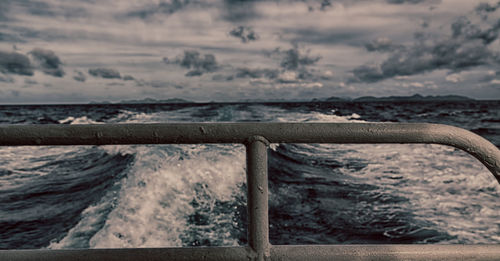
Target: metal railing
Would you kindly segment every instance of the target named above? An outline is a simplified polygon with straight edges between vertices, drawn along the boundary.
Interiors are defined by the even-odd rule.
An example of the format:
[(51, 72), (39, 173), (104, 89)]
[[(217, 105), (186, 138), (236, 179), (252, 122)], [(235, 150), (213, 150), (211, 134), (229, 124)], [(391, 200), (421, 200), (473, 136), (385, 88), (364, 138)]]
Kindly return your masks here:
[(314, 245), (278, 246), (269, 244), (267, 155), (268, 143), (432, 143), (452, 146), (465, 151), (475, 157), (489, 169), (500, 183), (500, 150), (482, 137), (466, 130), (446, 125), (418, 123), (228, 123), (173, 123), (171, 124), (115, 124), (93, 125), (0, 125), (0, 146), (49, 145), (96, 145), (129, 144), (188, 144), (211, 143), (236, 143), (245, 144), (247, 157), (247, 170), (248, 246), (231, 247), (102, 249), (48, 250), (0, 250), (0, 260), (333, 260), (500, 260), (500, 245)]

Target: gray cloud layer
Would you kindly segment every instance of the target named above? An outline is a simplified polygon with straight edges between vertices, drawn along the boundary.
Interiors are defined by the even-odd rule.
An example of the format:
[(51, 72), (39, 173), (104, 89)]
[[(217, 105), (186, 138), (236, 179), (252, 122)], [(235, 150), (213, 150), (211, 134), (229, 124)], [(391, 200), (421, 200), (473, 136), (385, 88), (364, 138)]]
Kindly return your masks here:
[(398, 48), (402, 48), (404, 46), (394, 44), (390, 39), (384, 37), (380, 37), (366, 44), (365, 45), (365, 49), (366, 47), (367, 51), (374, 52), (389, 52), (394, 50)]
[(481, 13), (481, 14), (495, 12), (499, 7), (500, 9), (500, 1), (495, 4), (492, 5), (488, 3), (481, 3), (475, 8), (476, 12)]
[(488, 28), (482, 29), (479, 25), (473, 24), (467, 17), (459, 17), (451, 26), (452, 35), (435, 41), (425, 34), (416, 34), (414, 46), (406, 47), (386, 45), (382, 48), (370, 47), (374, 50), (382, 50), (391, 52), (389, 57), (379, 65), (363, 65), (358, 67), (353, 70), (354, 78), (350, 81), (374, 82), (397, 76), (404, 76), (417, 74), (438, 69), (449, 69), (455, 71), (460, 71), (474, 66), (500, 64), (500, 54), (490, 49), (489, 45), (498, 38), (500, 27), (500, 20)]
[(318, 62), (322, 58), (318, 56), (316, 57), (310, 57), (307, 52), (304, 54), (300, 52), (297, 46), (293, 46), (295, 47), (284, 51), (277, 49), (274, 52), (281, 56), (281, 60), (280, 65), (283, 68), (287, 70), (295, 70), (304, 68), (305, 66), (312, 65)]
[(82, 73), (84, 72), (78, 71), (75, 70), (75, 76), (74, 74), (73, 79), (80, 82), (85, 82), (86, 80), (86, 76)]
[(120, 79), (121, 77), (120, 73), (117, 70), (109, 68), (93, 68), (88, 70), (88, 73), (93, 76), (96, 77), (108, 79)]
[(260, 0), (224, 0), (224, 7), (225, 9), (222, 15), (224, 19), (233, 22), (244, 22), (253, 19), (257, 18), (260, 16), (256, 10), (254, 3)]
[(62, 62), (59, 58), (53, 51), (39, 48), (34, 48), (30, 53), (38, 64), (40, 68), (40, 70), (46, 74), (51, 75), (55, 77), (63, 77), (65, 73), (61, 66), (62, 66)]
[(9, 73), (23, 75), (31, 76), (34, 74), (33, 67), (29, 59), (26, 55), (15, 52), (8, 52), (0, 51), (0, 71), (4, 73)]
[(0, 75), (0, 82), (10, 83), (14, 83), (14, 79), (13, 78), (8, 76), (9, 75)]
[(8, 6), (7, 5), (9, 4), (8, 1), (0, 1), (0, 21), (7, 21)]
[(126, 15), (128, 17), (135, 17), (143, 19), (149, 19), (154, 16), (158, 14), (164, 14), (169, 15), (174, 13), (182, 9), (192, 1), (188, 0), (173, 0), (169, 1), (162, 1), (159, 3), (154, 5), (150, 5), (138, 10), (129, 11)]
[(212, 54), (206, 54), (202, 57), (198, 51), (192, 50), (185, 50), (182, 58), (178, 58), (171, 62), (168, 58), (163, 58), (164, 62), (168, 64), (170, 63), (177, 64), (192, 71), (187, 72), (185, 76), (189, 77), (196, 76), (200, 76), (206, 73), (214, 72), (219, 69), (215, 56)]
[(275, 68), (252, 68), (242, 67), (236, 68), (232, 74), (224, 76), (225, 75), (214, 75), (213, 80), (220, 81), (232, 81), (239, 78), (262, 79), (266, 79), (270, 84), (271, 82), (278, 83), (297, 83), (306, 80), (317, 80), (319, 77), (310, 72), (308, 66), (316, 64), (321, 58), (320, 56), (314, 57), (309, 55), (309, 50), (304, 51), (295, 46), (287, 50), (282, 50), (278, 48), (270, 52), (265, 53), (267, 56), (277, 61), (279, 65)]
[(262, 69), (256, 68), (258, 69), (252, 68), (238, 68), (235, 77), (240, 78), (261, 78), (276, 79), (278, 76), (280, 72), (278, 69)]
[(250, 41), (254, 41), (258, 40), (259, 37), (251, 27), (242, 26), (238, 26), (238, 27), (232, 29), (229, 33), (232, 36), (238, 38), (244, 43), (246, 43)]

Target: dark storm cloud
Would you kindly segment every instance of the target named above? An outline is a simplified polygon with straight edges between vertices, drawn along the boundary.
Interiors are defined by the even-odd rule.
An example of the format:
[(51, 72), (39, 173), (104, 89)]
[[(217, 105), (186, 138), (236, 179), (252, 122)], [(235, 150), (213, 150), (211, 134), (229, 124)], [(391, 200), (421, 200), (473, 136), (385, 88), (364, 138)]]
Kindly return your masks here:
[(415, 34), (416, 40), (413, 46), (396, 48), (392, 51), (387, 59), (379, 65), (364, 65), (356, 68), (352, 71), (354, 78), (350, 81), (374, 82), (397, 76), (405, 76), (418, 74), (439, 69), (447, 69), (455, 71), (459, 71), (473, 67), (483, 65), (496, 65), (500, 64), (500, 54), (489, 48), (489, 45), (498, 38), (498, 33), (500, 29), (500, 20), (495, 24), (489, 28), (481, 29), (478, 25), (471, 23), (466, 17), (459, 17), (451, 26), (452, 36), (439, 39), (430, 39), (430, 37), (423, 34)]
[(229, 21), (234, 22), (243, 22), (258, 18), (261, 15), (257, 13), (255, 6), (255, 2), (260, 2), (260, 0), (224, 0), (224, 9), (223, 18)]
[(129, 11), (126, 15), (128, 17), (135, 17), (143, 19), (149, 19), (154, 16), (158, 14), (162, 14), (169, 15), (174, 13), (182, 9), (190, 3), (195, 1), (185, 0), (172, 0), (170, 1), (162, 1), (159, 3), (154, 5), (150, 5), (138, 10)]
[(272, 83), (288, 84), (291, 83), (301, 83), (309, 81), (315, 81), (321, 78), (314, 70), (311, 71), (308, 67), (317, 63), (322, 57), (309, 56), (309, 50), (304, 50), (295, 45), (294, 47), (287, 50), (281, 50), (279, 47), (272, 51), (264, 53), (270, 58), (273, 59), (278, 63), (277, 68), (253, 68), (243, 67), (235, 68), (231, 74), (221, 75), (222, 74), (214, 75), (212, 79), (216, 81), (231, 81), (244, 78), (264, 80), (265, 84)]
[(324, 11), (325, 10), (329, 7), (333, 6), (332, 5), (330, 1), (331, 0), (323, 0), (321, 3), (320, 10)]
[(305, 66), (312, 65), (319, 61), (322, 58), (318, 56), (316, 57), (311, 57), (307, 54), (309, 53), (304, 54), (300, 52), (296, 45), (294, 48), (285, 51), (281, 51), (277, 50), (282, 56), (280, 66), (285, 69), (290, 70), (296, 70)]
[(463, 38), (466, 40), (473, 40), (478, 39), (482, 40), (485, 44), (489, 44), (498, 38), (500, 27), (500, 19), (490, 28), (483, 30), (477, 25), (472, 23), (467, 17), (462, 16), (455, 21), (451, 26), (453, 37), (458, 39)]
[(365, 82), (375, 82), (383, 79), (387, 77), (379, 66), (371, 65), (363, 65), (358, 67), (353, 70), (353, 73), (357, 80)]
[(86, 77), (83, 72), (79, 71), (74, 70), (76, 71), (74, 71), (75, 75), (74, 74), (73, 79), (80, 82), (84, 82), (86, 81)]
[(237, 78), (266, 78), (273, 79), (277, 78), (280, 72), (278, 69), (270, 69), (250, 68), (238, 68), (236, 73), (235, 76)]
[(125, 75), (121, 78), (125, 81), (131, 81), (136, 79), (132, 76), (130, 75)]
[(182, 85), (170, 82), (157, 80), (148, 81), (141, 79), (136, 79), (134, 80), (137, 86), (142, 87), (150, 87), (159, 89), (162, 88), (170, 88), (181, 89), (185, 88)]
[(500, 1), (495, 4), (492, 5), (488, 3), (480, 3), (475, 9), (477, 13), (482, 14), (494, 12), (499, 8), (500, 8)]
[(65, 73), (61, 67), (62, 63), (60, 59), (53, 51), (39, 48), (35, 48), (28, 54), (32, 55), (32, 56), (42, 72), (46, 74), (51, 75), (55, 77), (63, 77)]
[(88, 73), (93, 76), (107, 79), (117, 79), (121, 78), (121, 76), (119, 72), (117, 70), (109, 68), (94, 68), (88, 70)]
[[(331, 7), (333, 6), (331, 1), (329, 0), (320, 0), (320, 2), (318, 8), (321, 11), (325, 11)], [(309, 3), (308, 8), (309, 11), (311, 12), (315, 10), (316, 8), (316, 4), (318, 3)]]
[(34, 74), (32, 65), (29, 59), (26, 55), (15, 52), (8, 52), (0, 51), (0, 72), (7, 73), (23, 75), (31, 76)]
[(255, 79), (264, 78), (272, 80), (277, 79), (281, 72), (281, 69), (259, 68), (251, 68), (241, 67), (235, 69), (235, 72), (229, 75), (224, 75), (218, 74), (213, 76), (212, 79), (216, 81), (232, 81), (239, 78), (239, 79), (246, 78)]
[(384, 37), (380, 37), (366, 44), (365, 43), (365, 47), (368, 51), (373, 52), (377, 51), (378, 52), (389, 52), (402, 47), (401, 45), (397, 45), (393, 43), (390, 39)]
[(250, 41), (254, 41), (258, 40), (259, 37), (251, 27), (239, 26), (230, 31), (229, 34), (234, 37), (238, 38), (244, 43), (246, 43)]
[(205, 54), (202, 56), (198, 51), (192, 50), (185, 50), (182, 57), (178, 58), (171, 62), (168, 58), (163, 58), (163, 61), (168, 64), (170, 63), (177, 64), (192, 71), (187, 72), (185, 76), (189, 77), (196, 76), (200, 76), (206, 73), (214, 72), (219, 69), (215, 56), (212, 54)]
[(291, 42), (300, 43), (306, 43), (327, 45), (344, 44), (355, 45), (359, 45), (359, 42), (365, 41), (366, 37), (375, 32), (365, 29), (361, 29), (354, 31), (353, 30), (337, 28), (332, 30), (332, 29), (325, 30), (311, 27), (312, 28), (306, 28), (294, 29), (288, 28), (283, 30), (284, 34), (293, 36), (293, 38), (287, 39)]
[(203, 59), (200, 55), (199, 52), (191, 50), (187, 50), (185, 51), (184, 52), (184, 56), (180, 62), (179, 64), (184, 67), (187, 68), (191, 69), (191, 68), (203, 70), (209, 72), (214, 71), (217, 69), (217, 65), (214, 54), (205, 54)]
[[(2, 0), (0, 4), (0, 9), (7, 11), (13, 7), (15, 7), (15, 10), (21, 10), (27, 14), (36, 16), (49, 17), (62, 17), (69, 20), (72, 19), (90, 16), (86, 9), (79, 7), (74, 7), (69, 5), (63, 6), (65, 7), (51, 5), (49, 1), (25, 0), (12, 1), (6, 0)], [(0, 20), (2, 15), (0, 10)]]
[(188, 77), (192, 77), (199, 76), (203, 75), (204, 72), (200, 70), (196, 69), (194, 70), (192, 70), (186, 73), (185, 76)]

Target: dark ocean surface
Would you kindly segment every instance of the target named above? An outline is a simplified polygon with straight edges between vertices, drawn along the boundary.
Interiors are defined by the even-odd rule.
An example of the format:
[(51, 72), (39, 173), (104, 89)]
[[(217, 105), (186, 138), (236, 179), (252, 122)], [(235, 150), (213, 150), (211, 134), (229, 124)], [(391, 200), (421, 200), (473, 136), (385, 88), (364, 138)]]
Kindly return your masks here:
[[(39, 248), (105, 248), (215, 245), (226, 246), (246, 244), (245, 150), (242, 145), (132, 145), (134, 146), (0, 147), (0, 249)], [(378, 145), (272, 144), (269, 151), (270, 221), (271, 244), (456, 243), (500, 243), (500, 186), (486, 168), (469, 155), (454, 148), (438, 145)], [(229, 104), (40, 105), (0, 105), (0, 124), (65, 124), (264, 121), (269, 122), (426, 122), (447, 124), (471, 130), (500, 147), (500, 101), (463, 101), (459, 102), (373, 102)]]

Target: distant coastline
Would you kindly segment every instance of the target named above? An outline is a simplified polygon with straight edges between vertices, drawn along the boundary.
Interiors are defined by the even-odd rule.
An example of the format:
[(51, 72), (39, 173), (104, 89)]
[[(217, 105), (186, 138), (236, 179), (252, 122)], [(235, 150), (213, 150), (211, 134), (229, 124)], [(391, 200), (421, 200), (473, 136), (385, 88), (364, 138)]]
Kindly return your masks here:
[(318, 99), (312, 101), (329, 101), (333, 102), (338, 101), (366, 102), (412, 102), (435, 101), (472, 101), (476, 99), (463, 96), (455, 95), (431, 96), (423, 96), (419, 94), (415, 94), (411, 96), (388, 96), (380, 97), (368, 96), (364, 96), (353, 99), (347, 99), (336, 97), (330, 97), (324, 100)]
[(175, 104), (192, 103), (196, 103), (196, 102), (183, 99), (176, 98), (166, 99), (159, 100), (151, 98), (144, 98), (146, 99), (141, 99), (123, 100), (115, 103), (108, 101), (99, 102), (97, 101), (92, 101), (88, 104)]
[(424, 96), (419, 94), (415, 94), (410, 96), (386, 96), (380, 97), (368, 96), (364, 96), (356, 98), (345, 98), (332, 96), (327, 98), (315, 98), (311, 100), (304, 100), (292, 99), (288, 100), (284, 99), (248, 99), (231, 102), (218, 102), (214, 101), (210, 102), (197, 102), (178, 98), (164, 99), (159, 100), (151, 98), (140, 99), (124, 100), (117, 102), (101, 101), (103, 102), (95, 101), (90, 102), (89, 104), (186, 104), (203, 103), (201, 104), (210, 103), (278, 103), (311, 102), (425, 102), (454, 101), (474, 101), (475, 99), (464, 96), (454, 95), (432, 96)]

